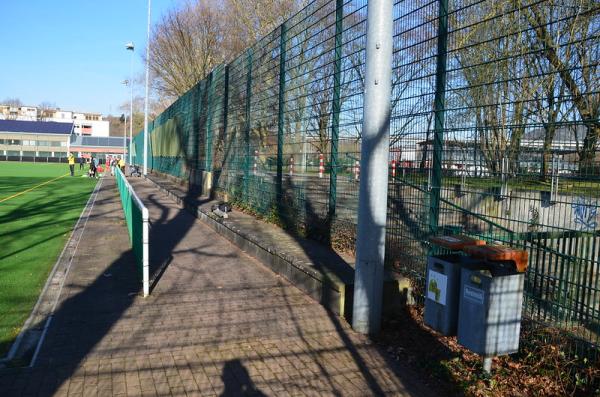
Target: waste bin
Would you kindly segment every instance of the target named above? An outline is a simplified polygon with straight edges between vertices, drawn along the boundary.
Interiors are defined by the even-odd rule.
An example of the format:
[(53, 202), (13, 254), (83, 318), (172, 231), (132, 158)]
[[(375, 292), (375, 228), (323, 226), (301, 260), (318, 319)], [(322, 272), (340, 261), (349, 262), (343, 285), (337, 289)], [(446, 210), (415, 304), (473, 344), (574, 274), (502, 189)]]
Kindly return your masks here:
[(464, 251), (475, 260), (480, 259), (486, 264), (485, 269), (471, 269), (463, 266), (461, 274), (459, 304), (458, 327), (457, 335), (459, 344), (478, 354), (487, 357), (513, 353), (518, 351), (521, 320), (524, 280), (524, 272), (527, 266), (527, 252), (499, 246), (487, 246), (483, 247), (465, 247)]
[[(454, 254), (428, 256), (426, 287), (426, 294), (424, 320), (425, 324), (446, 336), (456, 335), (458, 318), (458, 309), (461, 274), (461, 268), (466, 267), (474, 269), (478, 267), (477, 262), (463, 255)], [(441, 236), (431, 238), (430, 242), (451, 251), (461, 251), (465, 246), (486, 244), (482, 241), (463, 236)]]

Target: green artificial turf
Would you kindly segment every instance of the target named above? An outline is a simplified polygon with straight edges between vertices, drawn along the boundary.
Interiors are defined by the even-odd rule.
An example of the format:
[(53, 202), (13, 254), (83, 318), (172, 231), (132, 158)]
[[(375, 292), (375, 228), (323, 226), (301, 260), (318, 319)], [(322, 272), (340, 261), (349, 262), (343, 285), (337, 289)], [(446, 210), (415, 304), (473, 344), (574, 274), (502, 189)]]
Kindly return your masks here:
[(0, 162), (0, 357), (5, 355), (34, 306), (50, 272), (98, 180), (83, 177), (76, 163), (76, 177), (66, 176), (34, 189), (16, 197), (3, 201), (8, 197), (70, 172), (67, 164), (55, 164)]

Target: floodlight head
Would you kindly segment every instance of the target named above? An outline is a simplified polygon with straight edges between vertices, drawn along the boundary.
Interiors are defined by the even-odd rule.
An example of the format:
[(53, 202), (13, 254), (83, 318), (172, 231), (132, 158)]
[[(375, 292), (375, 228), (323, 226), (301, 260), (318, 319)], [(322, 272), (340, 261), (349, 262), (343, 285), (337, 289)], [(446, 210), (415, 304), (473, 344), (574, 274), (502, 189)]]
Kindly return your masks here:
[(122, 83), (123, 85), (128, 86), (129, 84), (129, 80), (123, 80)]
[(128, 42), (128, 44), (127, 42), (125, 46), (127, 51), (128, 50), (134, 51), (134, 46), (133, 42)]

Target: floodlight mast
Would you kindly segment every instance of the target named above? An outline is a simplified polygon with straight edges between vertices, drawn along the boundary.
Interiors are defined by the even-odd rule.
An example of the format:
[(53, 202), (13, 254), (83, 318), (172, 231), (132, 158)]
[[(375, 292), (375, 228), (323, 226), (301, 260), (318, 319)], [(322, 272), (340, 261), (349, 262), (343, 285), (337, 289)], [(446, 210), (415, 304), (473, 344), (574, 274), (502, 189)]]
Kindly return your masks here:
[(133, 42), (128, 42), (125, 47), (127, 51), (131, 51), (130, 64), (130, 108), (129, 143), (130, 146), (129, 151), (129, 164), (132, 164), (132, 152), (131, 148), (132, 142), (133, 115), (133, 62), (134, 46)]
[[(122, 157), (125, 162), (127, 150), (126, 149), (127, 129), (127, 116), (125, 112), (123, 115), (124, 128), (123, 129), (123, 155)], [(130, 83), (130, 81), (128, 80), (123, 80), (121, 83), (127, 87)]]
[(357, 332), (367, 334), (375, 334), (380, 330), (381, 317), (387, 207), (389, 141), (393, 39), (393, 0), (369, 0), (367, 10), (365, 81), (362, 136), (358, 217), (352, 325)]
[(143, 173), (145, 175), (147, 175), (148, 153), (148, 119), (149, 85), (149, 69), (150, 47), (150, 34), (151, 12), (151, 0), (148, 0), (147, 7), (147, 35), (146, 58), (145, 83), (145, 94), (144, 117), (144, 131), (143, 150), (144, 154)]

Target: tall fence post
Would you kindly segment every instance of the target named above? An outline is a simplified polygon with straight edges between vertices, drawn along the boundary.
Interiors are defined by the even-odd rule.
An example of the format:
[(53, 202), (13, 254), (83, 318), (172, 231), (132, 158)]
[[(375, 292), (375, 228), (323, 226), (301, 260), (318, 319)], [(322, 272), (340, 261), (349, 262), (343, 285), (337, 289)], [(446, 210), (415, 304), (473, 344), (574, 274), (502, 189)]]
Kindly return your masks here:
[(352, 325), (357, 332), (375, 334), (380, 330), (383, 284), (387, 206), (389, 142), (391, 103), (392, 52), (393, 46), (393, 0), (369, 0), (367, 11), (366, 65), (361, 154), (361, 172), (359, 194), (357, 246)]
[(226, 140), (228, 124), (228, 116), (229, 94), (229, 64), (226, 64), (224, 72), (224, 84), (223, 107), (223, 134), (224, 140)]
[(212, 172), (212, 153), (213, 145), (212, 122), (212, 112), (213, 110), (212, 101), (214, 86), (214, 70), (208, 75), (206, 88), (207, 92), (206, 117), (205, 130), (206, 139), (205, 156), (205, 171)]
[(329, 196), (328, 215), (330, 227), (336, 212), (338, 155), (339, 128), (339, 124), (341, 105), (341, 69), (342, 47), (343, 19), (343, 0), (336, 0), (336, 13), (334, 63), (334, 84), (333, 91), (332, 114), (331, 144), (330, 157), (330, 177)]
[(278, 203), (281, 199), (283, 194), (282, 180), (283, 176), (283, 161), (284, 139), (284, 134), (285, 98), (285, 91), (286, 87), (285, 76), (286, 50), (286, 39), (287, 33), (286, 24), (285, 22), (281, 25), (280, 36), (280, 53), (279, 76), (278, 110), (278, 128), (277, 151), (277, 169), (276, 192)]
[(430, 197), (429, 224), (429, 231), (432, 235), (438, 232), (439, 223), (440, 201), (440, 194), (442, 182), (442, 172), (445, 107), (445, 99), (447, 58), (448, 12), (448, 0), (438, 0), (438, 27), (437, 50), (436, 81), (434, 104), (434, 127), (433, 158)]
[(193, 170), (194, 176), (193, 183), (196, 183), (196, 174), (199, 168), (200, 134), (195, 132), (199, 129), (202, 111), (201, 87), (201, 83), (198, 83), (195, 87), (193, 93), (193, 97), (192, 102), (194, 106), (193, 106), (191, 111), (195, 113), (192, 116), (194, 121), (192, 131), (192, 140), (193, 148), (192, 152), (193, 156)]
[(244, 138), (245, 150), (243, 166), (244, 168), (244, 178), (243, 185), (244, 201), (248, 202), (249, 194), (250, 161), (250, 131), (251, 123), (250, 119), (251, 103), (252, 72), (252, 63), (253, 51), (251, 47), (247, 53), (247, 74), (245, 106), (245, 117)]
[(146, 140), (147, 138), (147, 142), (148, 148), (143, 150), (145, 152), (144, 156), (150, 156), (149, 158), (150, 162), (146, 164), (150, 165), (150, 169), (154, 169), (154, 148), (153, 143), (151, 137), (155, 128), (156, 123), (155, 119), (150, 122), (148, 131), (148, 136), (144, 135), (144, 139)]

